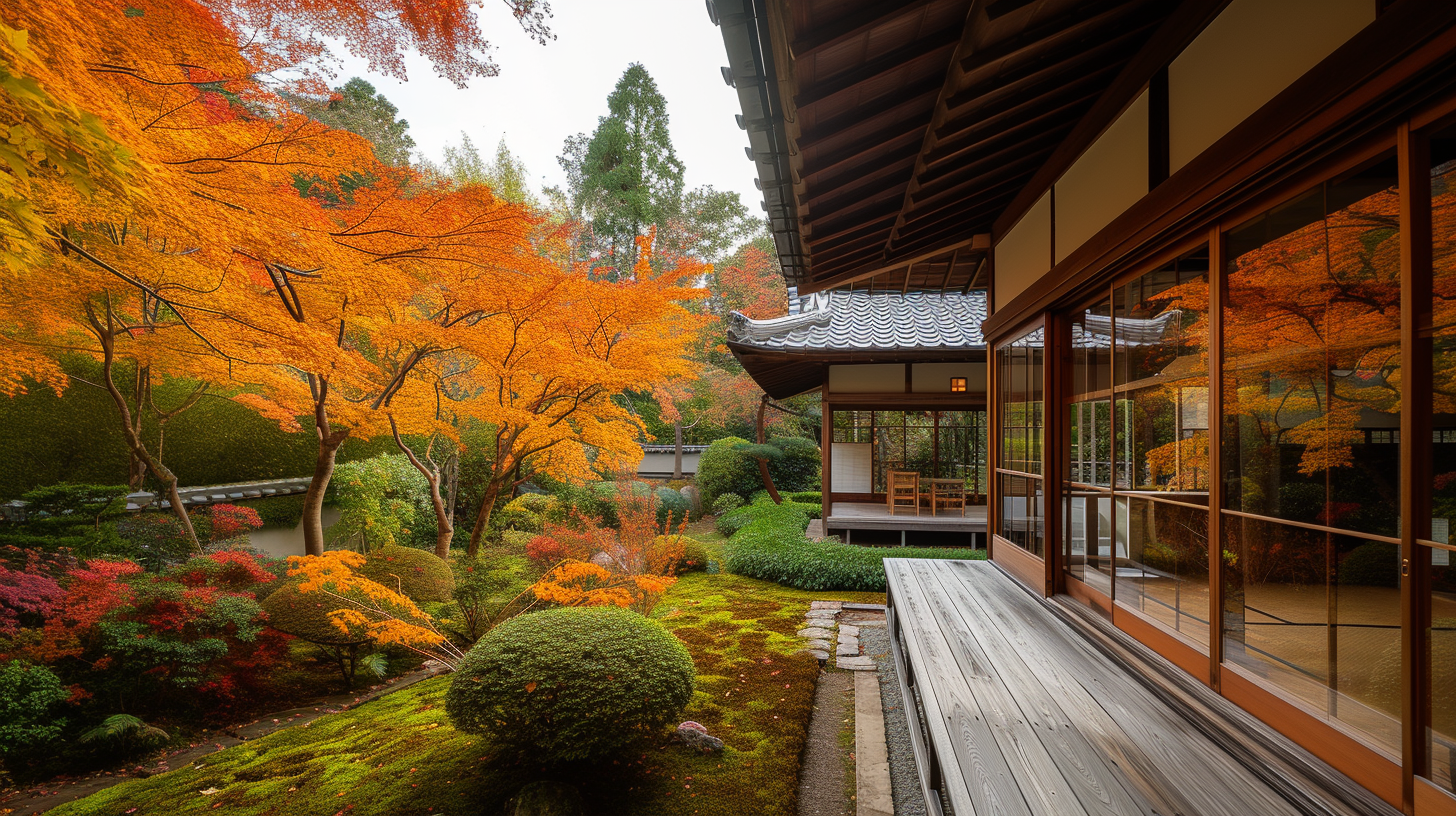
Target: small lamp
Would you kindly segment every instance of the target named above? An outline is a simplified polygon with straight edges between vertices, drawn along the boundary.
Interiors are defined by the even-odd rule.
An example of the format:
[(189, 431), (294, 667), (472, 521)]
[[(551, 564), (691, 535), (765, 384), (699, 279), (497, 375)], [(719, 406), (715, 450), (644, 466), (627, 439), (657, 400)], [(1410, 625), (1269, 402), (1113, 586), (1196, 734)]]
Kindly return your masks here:
[(950, 391), (959, 393), (960, 392), (967, 392), (967, 379), (963, 377), (952, 377), (950, 380)]

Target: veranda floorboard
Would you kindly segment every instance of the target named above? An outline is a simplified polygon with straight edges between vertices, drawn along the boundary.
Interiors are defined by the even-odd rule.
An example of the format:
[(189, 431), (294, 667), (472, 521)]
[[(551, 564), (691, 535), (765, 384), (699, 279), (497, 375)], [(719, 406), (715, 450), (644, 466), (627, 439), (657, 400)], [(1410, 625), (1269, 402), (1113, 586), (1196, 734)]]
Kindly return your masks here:
[(1298, 810), (1056, 618), (989, 563), (889, 559), (884, 563), (914, 675), (918, 678), (927, 716), (949, 799), (958, 814), (1010, 813), (1055, 816), (1140, 814), (1175, 816), (1294, 816)]

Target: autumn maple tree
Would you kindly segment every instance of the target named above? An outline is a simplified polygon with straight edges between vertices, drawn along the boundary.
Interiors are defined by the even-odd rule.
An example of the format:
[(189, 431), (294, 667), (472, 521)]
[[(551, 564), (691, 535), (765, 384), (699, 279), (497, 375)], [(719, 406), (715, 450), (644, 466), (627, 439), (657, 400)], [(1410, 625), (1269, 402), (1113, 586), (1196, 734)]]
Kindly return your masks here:
[(498, 497), (537, 472), (579, 482), (598, 472), (613, 472), (637, 464), (642, 423), (618, 398), (626, 390), (693, 376), (687, 353), (703, 320), (683, 306), (703, 293), (682, 284), (703, 273), (703, 265), (688, 261), (664, 270), (653, 269), (652, 234), (640, 238), (632, 277), (611, 282), (593, 276), (580, 264), (527, 277), (499, 299), (499, 315), (476, 326), (474, 366), (455, 383), (469, 413), (494, 428), (493, 449), (485, 452), (488, 465), (481, 502), (470, 537), (469, 553), (476, 553)]

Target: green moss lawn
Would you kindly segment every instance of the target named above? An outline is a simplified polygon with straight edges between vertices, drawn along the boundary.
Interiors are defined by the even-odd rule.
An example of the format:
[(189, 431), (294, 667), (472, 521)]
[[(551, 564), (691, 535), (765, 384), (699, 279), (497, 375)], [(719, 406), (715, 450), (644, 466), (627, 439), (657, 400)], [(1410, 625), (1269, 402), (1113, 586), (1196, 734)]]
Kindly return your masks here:
[(444, 714), (443, 699), (448, 677), (427, 681), (362, 706), (211, 755), (192, 766), (146, 779), (129, 781), (51, 812), (59, 816), (82, 814), (184, 814), (193, 813), (333, 815), (492, 814), (500, 812), (523, 783), (555, 775), (578, 784), (592, 814), (635, 816), (705, 814), (795, 814), (798, 767), (813, 701), (818, 662), (801, 653), (796, 633), (813, 598), (882, 602), (882, 596), (865, 593), (812, 593), (727, 574), (692, 573), (679, 579), (653, 614), (690, 648), (699, 674), (697, 690), (685, 718), (699, 721), (728, 744), (721, 755), (699, 755), (672, 741), (666, 733), (604, 764), (547, 771), (496, 757), (489, 742), (455, 731)]

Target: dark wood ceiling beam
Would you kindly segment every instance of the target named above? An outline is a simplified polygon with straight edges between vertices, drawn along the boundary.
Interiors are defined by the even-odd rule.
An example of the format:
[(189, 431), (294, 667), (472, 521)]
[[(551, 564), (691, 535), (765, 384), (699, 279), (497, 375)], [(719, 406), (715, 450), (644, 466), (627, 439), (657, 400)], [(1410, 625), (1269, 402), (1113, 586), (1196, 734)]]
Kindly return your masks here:
[[(831, 139), (854, 133), (859, 125), (893, 115), (897, 122), (913, 118), (919, 127), (924, 127), (924, 110), (939, 90), (941, 83), (940, 78), (929, 78), (901, 89), (871, 103), (857, 106), (848, 112), (829, 120), (820, 122), (801, 131), (800, 137), (797, 141), (800, 152), (811, 148)], [(857, 142), (860, 138), (856, 137), (851, 140)]]
[(795, 39), (788, 49), (795, 60), (802, 59), (815, 52), (840, 44), (867, 33), (874, 28), (918, 12), (925, 6), (929, 5), (933, 0), (882, 0), (855, 14), (847, 16), (831, 25), (819, 27), (814, 35)]
[(988, 132), (992, 135), (1008, 130), (1021, 128), (1057, 118), (1068, 118), (1068, 111), (1090, 107), (1105, 87), (1100, 83), (1119, 70), (1118, 66), (1109, 66), (1100, 70), (1087, 73), (1073, 81), (1053, 88), (1046, 94), (1011, 100), (996, 113), (961, 118), (947, 123), (940, 128), (936, 135), (937, 146), (927, 155), (927, 163), (931, 166), (957, 158), (984, 141)]
[[(925, 126), (918, 122), (896, 122), (891, 126), (856, 141), (847, 147), (808, 159), (806, 155), (800, 177), (805, 182), (846, 166), (852, 166), (861, 159), (878, 154), (887, 146), (911, 139), (917, 144)], [(801, 146), (800, 151), (802, 156), (807, 148)]]
[(843, 196), (843, 204), (836, 201), (826, 205), (827, 215), (821, 219), (814, 219), (812, 210), (806, 214), (806, 220), (817, 226), (826, 226), (837, 230), (848, 222), (861, 223), (890, 211), (891, 203), (899, 200), (897, 184), (886, 187), (875, 193), (868, 191), (854, 195)]
[(989, 234), (977, 233), (935, 249), (913, 254), (909, 253), (889, 259), (876, 257), (853, 268), (821, 276), (816, 275), (801, 288), (805, 292), (813, 292), (822, 291), (872, 277), (886, 271), (897, 269), (908, 264), (918, 263), (944, 254), (958, 247), (967, 247), (973, 250), (983, 250), (989, 248)]
[(901, 231), (907, 237), (948, 220), (963, 219), (972, 211), (979, 208), (981, 202), (988, 199), (1008, 200), (1016, 194), (1032, 170), (1026, 169), (1013, 171), (983, 177), (976, 191), (975, 201), (967, 203), (955, 199), (942, 201), (939, 206), (931, 207), (927, 206), (917, 209)]
[(887, 174), (891, 176), (889, 183), (880, 185), (874, 189), (903, 185), (906, 172), (916, 158), (916, 146), (881, 155), (876, 162), (807, 186), (807, 194), (799, 199), (800, 204), (806, 204), (812, 209), (817, 205), (846, 191), (860, 194), (866, 184), (879, 179)]
[(1011, 227), (1040, 196), (1122, 112), (1153, 76), (1186, 47), (1227, 5), (1230, 0), (1183, 0), (1159, 26), (1138, 53), (1131, 58), (1090, 109), (1067, 135), (1025, 187), (998, 218), (992, 234), (1000, 235)]
[(896, 236), (903, 226), (912, 204), (912, 197), (918, 186), (918, 181), (925, 168), (925, 156), (934, 147), (934, 133), (948, 116), (947, 101), (959, 86), (964, 74), (959, 64), (974, 48), (976, 29), (974, 23), (983, 12), (984, 0), (973, 0), (961, 27), (959, 38), (949, 64), (944, 71), (942, 84), (931, 112), (931, 117), (917, 153), (902, 199), (901, 210), (887, 237), (883, 250), (886, 257), (895, 251)]
[(810, 248), (823, 245), (853, 234), (858, 234), (869, 231), (887, 229), (898, 210), (899, 201), (893, 201), (867, 213), (861, 212), (858, 218), (827, 220), (815, 223), (813, 233), (805, 239)]
[(1122, 30), (1090, 47), (1070, 48), (1007, 74), (1000, 75), (959, 90), (945, 101), (945, 108), (956, 116), (1011, 96), (1022, 96), (1029, 87), (1041, 82), (1062, 83), (1088, 65), (1104, 66), (1130, 57), (1157, 21), (1151, 21), (1138, 26)]
[[(1023, 122), (1005, 123), (1004, 127), (989, 129), (976, 128), (980, 138), (970, 137), (945, 142), (927, 157), (925, 178), (952, 173), (960, 167), (960, 162), (977, 159), (987, 151), (998, 150), (1000, 145), (1038, 137), (1051, 129), (1071, 127), (1095, 100), (1095, 95), (1088, 95), (1041, 113), (1029, 112)], [(928, 184), (927, 179), (922, 179), (922, 184)]]
[(963, 75), (969, 76), (1005, 61), (1062, 47), (1068, 42), (1075, 41), (1098, 29), (1109, 29), (1141, 6), (1147, 4), (1147, 0), (1104, 0), (1100, 2), (1079, 4), (1069, 12), (989, 47), (974, 52), (960, 62)]
[(987, 178), (1002, 179), (1016, 172), (1032, 173), (1073, 125), (1067, 122), (1036, 137), (1011, 144), (994, 152), (980, 156), (973, 162), (955, 167), (950, 171), (928, 177), (920, 188), (911, 195), (908, 211), (914, 211), (947, 196), (964, 192), (973, 187), (984, 184)]
[(953, 47), (960, 35), (959, 30), (941, 30), (908, 44), (864, 64), (835, 75), (800, 91), (794, 98), (795, 106), (801, 110), (823, 102), (840, 94), (857, 90), (863, 85), (907, 69), (915, 62), (941, 62), (940, 53)]

